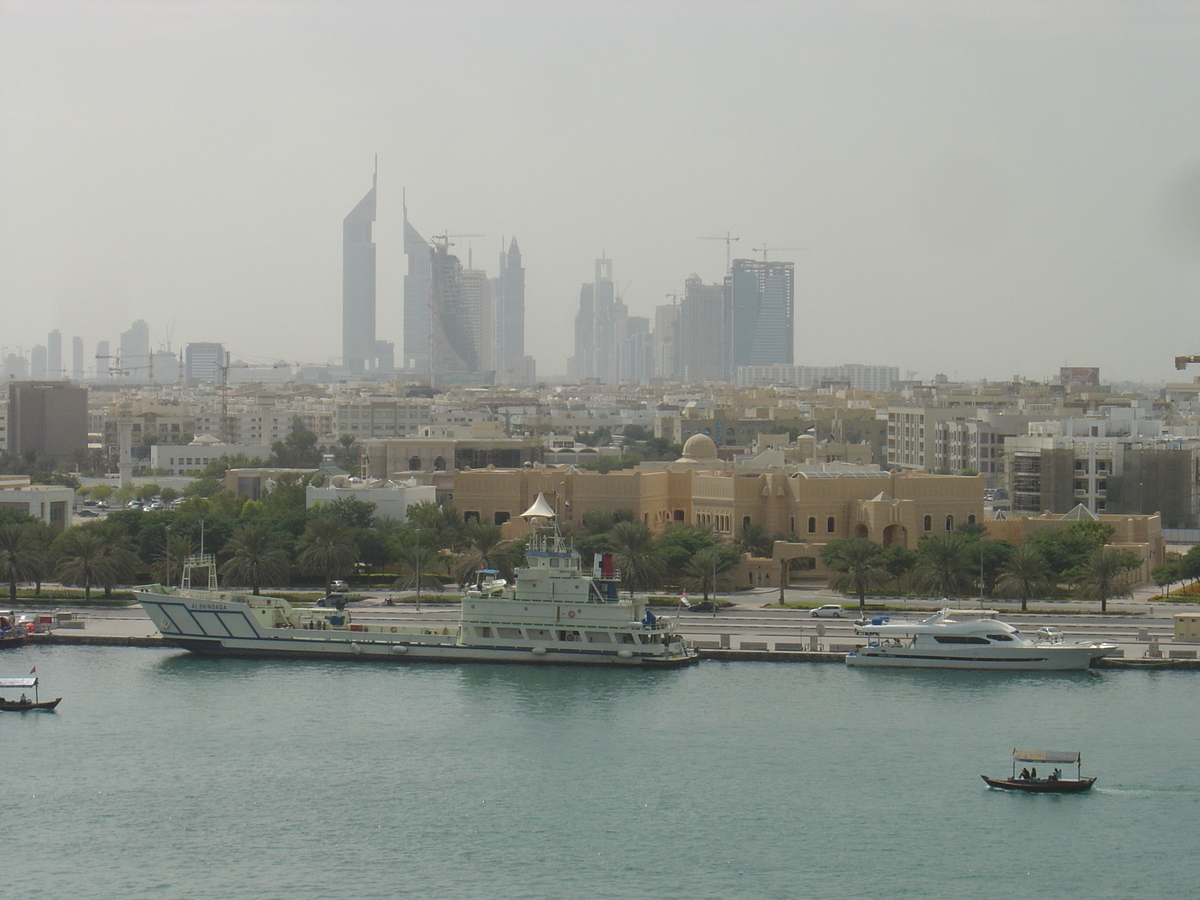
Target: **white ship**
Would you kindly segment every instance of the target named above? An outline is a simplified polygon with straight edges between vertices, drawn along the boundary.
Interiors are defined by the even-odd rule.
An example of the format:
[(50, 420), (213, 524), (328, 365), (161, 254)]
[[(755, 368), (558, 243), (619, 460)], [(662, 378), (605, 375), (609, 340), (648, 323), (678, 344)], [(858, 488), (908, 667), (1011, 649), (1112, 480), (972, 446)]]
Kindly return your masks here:
[(1019, 670), (1067, 670), (1088, 668), (1093, 661), (1117, 649), (1117, 644), (1093, 642), (1068, 643), (1057, 629), (1043, 628), (1032, 639), (1013, 627), (994, 618), (997, 613), (943, 610), (919, 622), (891, 622), (888, 617), (878, 617), (869, 624), (856, 626), (856, 632), (867, 637), (867, 644), (846, 656), (846, 665), (864, 667), (900, 667)]
[(554, 512), (542, 494), (522, 517), (535, 526), (522, 566), (511, 586), (488, 571), (463, 595), (459, 626), (438, 628), (354, 621), (352, 611), (296, 606), (281, 598), (191, 587), (192, 570), (207, 570), (210, 585), (216, 585), (216, 561), (212, 555), (191, 557), (179, 589), (153, 585), (134, 590), (135, 596), (167, 642), (200, 654), (254, 657), (510, 662), (553, 664), (598, 664), (667, 667), (696, 663), (697, 651), (675, 631), (675, 618), (654, 615), (640, 598), (619, 599), (616, 573), (609, 555), (598, 556), (592, 572), (583, 571), (580, 556), (559, 533)]

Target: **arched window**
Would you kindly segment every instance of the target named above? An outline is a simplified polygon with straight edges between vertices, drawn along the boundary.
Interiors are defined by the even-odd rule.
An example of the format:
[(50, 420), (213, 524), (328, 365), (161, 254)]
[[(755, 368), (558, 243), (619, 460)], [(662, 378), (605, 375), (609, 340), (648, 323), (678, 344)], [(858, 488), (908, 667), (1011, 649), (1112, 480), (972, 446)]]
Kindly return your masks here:
[(974, 525), (976, 522), (976, 517), (972, 514), (968, 516), (968, 525)]
[(808, 522), (807, 529), (810, 534), (816, 533), (816, 517), (809, 517)]
[(446, 467), (445, 461), (443, 457), (439, 456), (434, 461), (434, 471), (444, 471)]
[(953, 531), (954, 525), (954, 520), (952, 515), (947, 515), (945, 522), (945, 530), (949, 532)]
[(835, 533), (835, 518), (831, 516), (827, 518), (827, 533)]
[(790, 522), (789, 533), (793, 535), (796, 533), (796, 520), (794, 516), (790, 517)]
[(751, 523), (751, 516), (744, 516), (742, 521), (742, 525), (743, 529), (750, 527)]
[(932, 518), (929, 514), (923, 517), (923, 531), (928, 532), (932, 530)]
[(419, 471), (422, 466), (419, 457), (414, 456), (409, 459), (408, 467), (410, 471)]

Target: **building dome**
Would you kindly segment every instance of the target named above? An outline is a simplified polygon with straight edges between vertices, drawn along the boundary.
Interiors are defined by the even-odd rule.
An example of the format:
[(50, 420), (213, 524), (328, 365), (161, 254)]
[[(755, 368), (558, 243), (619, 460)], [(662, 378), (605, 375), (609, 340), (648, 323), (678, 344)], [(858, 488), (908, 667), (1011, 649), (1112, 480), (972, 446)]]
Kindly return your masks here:
[(683, 446), (683, 458), (693, 460), (717, 459), (717, 448), (711, 437), (698, 432), (690, 437)]

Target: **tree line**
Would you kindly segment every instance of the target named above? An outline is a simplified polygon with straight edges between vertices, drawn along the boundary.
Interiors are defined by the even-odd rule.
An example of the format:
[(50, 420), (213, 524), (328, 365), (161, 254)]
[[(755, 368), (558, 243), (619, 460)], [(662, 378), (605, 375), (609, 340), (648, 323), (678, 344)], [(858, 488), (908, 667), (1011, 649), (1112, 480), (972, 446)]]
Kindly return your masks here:
[[(925, 594), (953, 599), (971, 596), (1019, 599), (1024, 612), (1030, 599), (1064, 593), (1100, 603), (1101, 612), (1107, 612), (1107, 600), (1130, 595), (1131, 573), (1140, 567), (1141, 559), (1131, 551), (1106, 546), (1115, 529), (1109, 524), (1095, 521), (1081, 521), (1057, 530), (1047, 529), (1033, 533), (1020, 545), (985, 538), (986, 528), (978, 524), (962, 526), (957, 532), (923, 538), (914, 551), (897, 545), (886, 548), (863, 537), (829, 542), (821, 551), (822, 562), (834, 573), (829, 584), (837, 590), (857, 595), (861, 612), (868, 593), (892, 587), (899, 593), (909, 588)], [(1200, 553), (1196, 561), (1200, 578)]]

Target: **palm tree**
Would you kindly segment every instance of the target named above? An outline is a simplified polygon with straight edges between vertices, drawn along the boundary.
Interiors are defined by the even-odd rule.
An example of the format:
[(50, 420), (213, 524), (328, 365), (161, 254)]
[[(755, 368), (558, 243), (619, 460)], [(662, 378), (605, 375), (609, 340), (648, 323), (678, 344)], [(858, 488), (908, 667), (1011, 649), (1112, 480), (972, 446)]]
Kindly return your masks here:
[(42, 581), (53, 573), (55, 568), (55, 555), (53, 549), (53, 543), (62, 530), (47, 523), (37, 520), (26, 525), (30, 533), (30, 538), (35, 549), (36, 564), (31, 576), (35, 583), (35, 596), (41, 596)]
[(16, 603), (17, 582), (29, 580), (35, 576), (39, 563), (39, 550), (27, 523), (21, 524), (9, 523), (0, 526), (0, 578), (9, 582), (9, 593), (10, 603)]
[(714, 546), (702, 549), (692, 555), (684, 567), (683, 572), (685, 585), (693, 590), (702, 592), (704, 601), (708, 600), (710, 589), (714, 595), (714, 614), (716, 607), (717, 576), (729, 570), (733, 566), (735, 561), (718, 547)]
[[(466, 525), (466, 539), (467, 547), (463, 557), (459, 560), (457, 580), (461, 585), (469, 584), (478, 570), (485, 568), (498, 568), (505, 558), (504, 550), (508, 542), (503, 537), (502, 529), (496, 525), (475, 521)], [(504, 576), (511, 577), (512, 572), (504, 572)]]
[(1001, 570), (1001, 576), (997, 585), (1003, 592), (1014, 591), (1020, 600), (1022, 613), (1027, 611), (1027, 602), (1036, 594), (1042, 592), (1049, 586), (1051, 572), (1048, 564), (1038, 549), (1030, 544), (1020, 544), (1011, 554)]
[(298, 543), (299, 552), (296, 561), (303, 572), (324, 575), (326, 592), (328, 595), (334, 575), (347, 572), (357, 559), (357, 549), (350, 529), (342, 519), (329, 515), (318, 515), (311, 519)]
[(1140, 566), (1140, 559), (1130, 551), (1103, 547), (1093, 551), (1082, 567), (1082, 575), (1079, 585), (1079, 594), (1086, 599), (1099, 600), (1102, 613), (1106, 612), (1107, 599), (1128, 596), (1130, 592), (1127, 573)]
[(885, 566), (885, 551), (879, 543), (863, 538), (852, 538), (832, 542), (824, 546), (821, 551), (822, 562), (836, 575), (831, 579), (831, 587), (844, 593), (856, 593), (859, 599), (860, 614), (865, 616), (865, 596), (868, 590), (885, 585), (890, 581), (891, 574)]
[(102, 578), (98, 583), (104, 588), (105, 598), (111, 597), (112, 591), (117, 584), (130, 578), (140, 564), (140, 560), (124, 530), (118, 525), (105, 522), (87, 527), (98, 532), (108, 564), (101, 569)]
[(287, 576), (290, 566), (287, 553), (279, 547), (276, 534), (268, 522), (250, 522), (237, 526), (225, 546), (225, 552), (233, 555), (220, 568), (221, 576), (235, 583), (247, 583), (252, 586), (253, 595), (259, 595), (263, 582), (281, 583)]
[(741, 533), (735, 542), (735, 548), (744, 553), (748, 553), (752, 556), (760, 558), (770, 558), (773, 548), (773, 540), (762, 526), (752, 524), (743, 526)]
[(621, 574), (621, 581), (633, 597), (635, 588), (646, 589), (653, 587), (661, 577), (666, 566), (654, 547), (654, 534), (646, 524), (632, 521), (618, 521), (605, 537), (604, 547), (613, 553), (615, 562)]
[(918, 549), (919, 559), (914, 575), (914, 582), (920, 590), (945, 597), (965, 596), (973, 585), (975, 563), (966, 540), (959, 534), (952, 533), (941, 536), (934, 536), (922, 541)]
[(63, 533), (57, 544), (60, 560), (57, 567), (58, 578), (64, 583), (84, 587), (86, 601), (90, 600), (90, 592), (93, 586), (104, 586), (115, 583), (118, 564), (112, 553), (112, 548), (102, 529), (83, 526)]
[(192, 554), (194, 547), (189, 538), (185, 535), (174, 531), (168, 530), (163, 548), (155, 556), (151, 565), (151, 574), (160, 584), (171, 585), (177, 582), (177, 576), (181, 576), (186, 558)]

